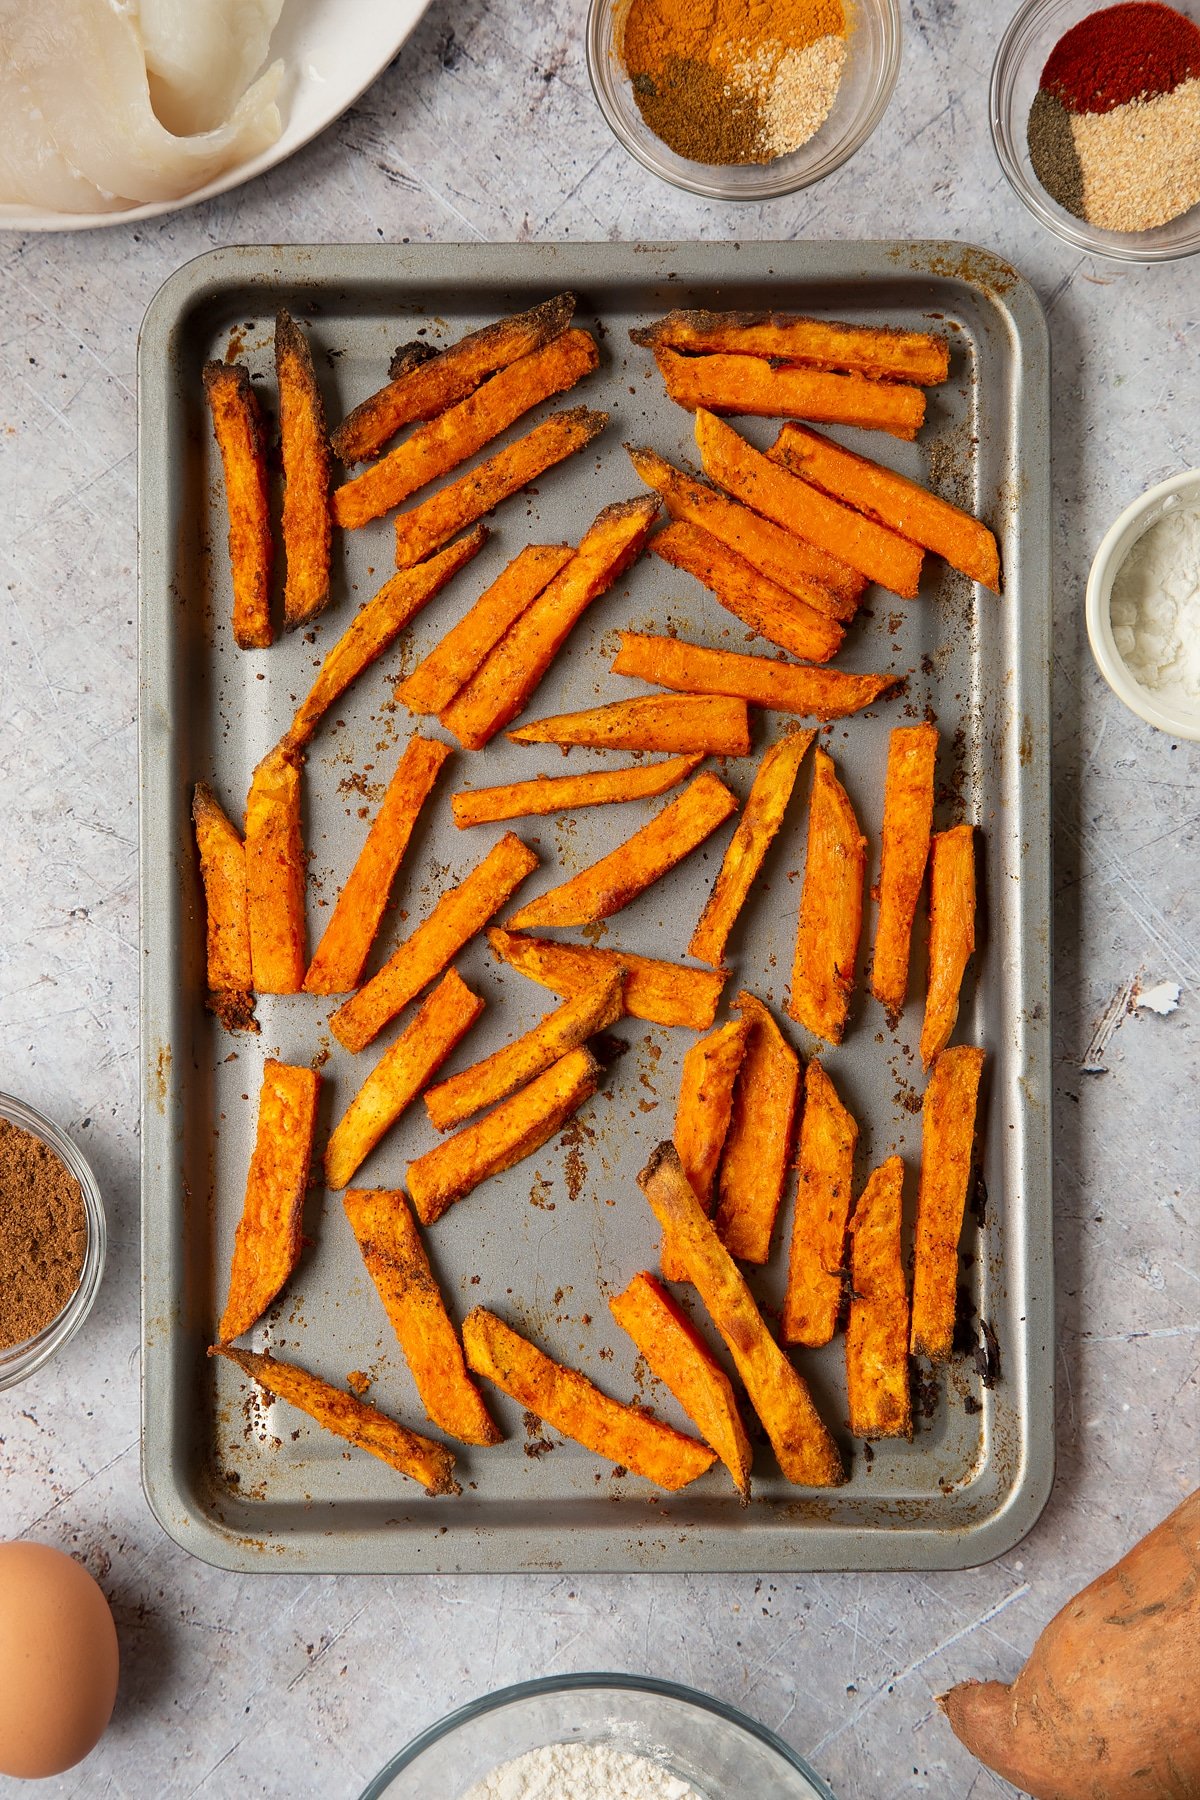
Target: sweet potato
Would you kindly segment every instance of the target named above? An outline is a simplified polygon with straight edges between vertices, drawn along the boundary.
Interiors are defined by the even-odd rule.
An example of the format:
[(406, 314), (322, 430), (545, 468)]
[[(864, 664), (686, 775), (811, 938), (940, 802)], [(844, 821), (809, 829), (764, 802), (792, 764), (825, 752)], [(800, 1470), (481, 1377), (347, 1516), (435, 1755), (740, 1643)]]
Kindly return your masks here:
[(405, 425), (434, 418), (473, 391), (488, 376), (537, 350), (568, 329), (575, 305), (575, 296), (565, 292), (522, 314), (512, 315), (467, 336), (440, 352), (427, 351), (420, 341), (395, 357), (389, 384), (355, 407), (332, 435), (332, 447), (342, 462), (351, 465), (374, 456), (386, 441)]
[(330, 1137), (324, 1155), (325, 1184), (333, 1190), (345, 1188), (367, 1156), (416, 1097), (484, 1010), (484, 1003), (451, 968), (423, 1003), (405, 1030), (386, 1051), (358, 1091)]
[(811, 796), (805, 871), (801, 899), (788, 1011), (793, 1018), (833, 1045), (842, 1041), (855, 982), (855, 971), (862, 918), (866, 844), (850, 801), (836, 775), (832, 757), (818, 747)]
[(809, 1062), (805, 1079), (805, 1102), (800, 1131), (797, 1192), (782, 1327), (784, 1342), (819, 1348), (833, 1339), (842, 1302), (846, 1235), (851, 1208), (854, 1159), (859, 1126), (840, 1100), (829, 1076), (816, 1058)]
[(593, 984), (607, 971), (621, 967), (625, 972), (624, 1011), (628, 1016), (659, 1025), (703, 1031), (712, 1026), (726, 974), (691, 969), (682, 965), (618, 951), (527, 937), (494, 927), (487, 934), (495, 957), (518, 969), (524, 975), (559, 994), (572, 995)]
[(907, 992), (912, 928), (929, 853), (938, 740), (937, 726), (928, 723), (893, 729), (890, 735), (885, 782), (878, 909), (870, 985), (894, 1026), (904, 1006)]
[(606, 1396), (578, 1371), (557, 1363), (486, 1309), (475, 1308), (464, 1321), (463, 1340), (470, 1367), (553, 1428), (600, 1455), (670, 1491), (681, 1489), (706, 1471), (716, 1460), (715, 1452), (656, 1419), (640, 1407), (622, 1404)]
[(868, 578), (908, 599), (917, 596), (924, 553), (920, 547), (832, 498), (766, 456), (711, 412), (697, 411), (694, 431), (706, 474), (737, 499), (794, 534), (841, 558)]
[(926, 1070), (951, 1037), (957, 1020), (963, 974), (975, 947), (975, 914), (976, 908), (974, 828), (967, 823), (933, 835), (930, 858), (928, 987), (920, 1043), (920, 1056)]
[(740, 1261), (763, 1265), (767, 1260), (790, 1161), (800, 1076), (799, 1059), (783, 1036), (766, 1005), (744, 990), (735, 1002), (747, 1029), (746, 1047), (734, 1092), (731, 1118), (724, 1145), (719, 1178), (719, 1199), (715, 1214), (717, 1234), (731, 1255)]
[[(734, 1085), (744, 1056), (748, 1027), (744, 1020), (725, 1024), (691, 1047), (684, 1057), (672, 1139), (682, 1168), (706, 1216), (712, 1211), (713, 1188), (732, 1113)], [(688, 1279), (680, 1258), (673, 1251), (669, 1236), (664, 1236), (661, 1259), (663, 1275), (667, 1280), (682, 1281)]]
[(757, 356), (776, 362), (804, 364), (826, 369), (856, 372), (874, 378), (900, 380), (922, 386), (937, 385), (947, 378), (949, 362), (948, 342), (942, 335), (867, 327), (786, 314), (692, 311), (674, 311), (648, 328), (630, 330), (633, 342), (654, 349), (661, 347), (692, 353), (728, 353)]
[(597, 1090), (600, 1072), (598, 1063), (587, 1049), (579, 1046), (479, 1120), (446, 1139), (407, 1167), (407, 1189), (423, 1225), (433, 1223), (454, 1203), (490, 1177), (511, 1168), (543, 1146), (575, 1111)]
[(823, 611), (809, 605), (759, 572), (754, 566), (705, 529), (682, 520), (671, 523), (651, 540), (649, 548), (663, 560), (693, 575), (709, 589), (724, 608), (758, 634), (800, 658), (825, 663), (840, 649), (845, 633), (831, 609)]
[(955, 1046), (942, 1051), (935, 1059), (927, 1082), (922, 1111), (922, 1151), (914, 1244), (911, 1338), (912, 1355), (926, 1355), (934, 1363), (948, 1360), (951, 1355), (958, 1289), (958, 1250), (972, 1164), (978, 1092), (985, 1052), (976, 1046)]
[(233, 590), (232, 626), (235, 642), (241, 649), (268, 648), (273, 640), (270, 600), (274, 548), (270, 522), (265, 454), (265, 429), (258, 398), (251, 385), (249, 372), (243, 364), (213, 361), (204, 364), (203, 385), (222, 462), (229, 526), (228, 538)]
[(1001, 590), (999, 554), (994, 534), (978, 520), (922, 486), (793, 422), (783, 426), (768, 457), (829, 495), (844, 502), (915, 543), (943, 557), (953, 567), (998, 594)]
[(343, 887), (303, 982), (305, 993), (333, 996), (356, 988), (385, 909), (393, 883), (418, 816), (451, 750), (440, 741), (413, 735), (399, 761), (354, 866)]
[(533, 815), (544, 815), (562, 811), (573, 813), (586, 806), (620, 803), (657, 796), (682, 782), (703, 760), (703, 752), (607, 771), (557, 777), (538, 776), (532, 780), (490, 788), (469, 790), (452, 795), (451, 806), (456, 827), (463, 829), (476, 824)]
[(206, 927), (206, 1004), (228, 1030), (259, 1031), (254, 1014), (253, 978), (247, 899), (244, 843), (207, 784), (198, 782), (194, 790), (192, 812), (205, 899)]
[(860, 711), (901, 683), (898, 675), (854, 674), (793, 664), (764, 657), (709, 649), (674, 638), (625, 631), (620, 633), (620, 647), (611, 671), (684, 692), (730, 695), (766, 708), (788, 711), (826, 721)]
[(606, 426), (609, 415), (579, 407), (552, 415), (520, 439), (498, 451), (414, 507), (400, 512), (395, 519), (396, 565), (400, 570), (422, 561), (461, 530), (475, 522), (551, 468), (590, 443)]
[(279, 402), (282, 465), (285, 485), (282, 512), (282, 531), (285, 560), (284, 617), (289, 629), (305, 624), (323, 610), (330, 598), (331, 519), (329, 493), (332, 461), (327, 438), (324, 405), (316, 379), (308, 340), (284, 308), (277, 311), (275, 327), (275, 356)]
[(444, 710), (477, 669), (491, 649), (575, 553), (570, 545), (535, 545), (527, 545), (501, 573), (466, 614), (395, 690), (395, 699), (416, 714), (437, 714)]
[(705, 772), (698, 775), (684, 791), (615, 850), (565, 882), (521, 907), (507, 922), (510, 929), (585, 925), (619, 912), (684, 859), (738, 808), (736, 798), (712, 772)]
[(413, 617), (482, 549), (488, 535), (486, 527), (480, 526), (419, 567), (402, 571), (390, 579), (362, 608), (325, 657), (312, 688), (296, 712), (284, 742), (296, 749), (308, 744), (322, 715), (391, 644)]
[(711, 893), (690, 940), (687, 954), (715, 968), (722, 966), (728, 935), (757, 877), (768, 850), (781, 825), (804, 756), (816, 733), (800, 730), (778, 740), (763, 754), (736, 830), (727, 849)]
[(625, 445), (638, 476), (661, 496), (671, 519), (698, 527), (718, 540), (773, 582), (810, 606), (843, 622), (852, 619), (867, 579), (840, 559), (798, 539), (791, 533), (673, 466), (653, 449)]
[(255, 768), (247, 800), (245, 818), (245, 861), (249, 933), (255, 989), (260, 993), (291, 993), (301, 991), (307, 961), (305, 896), (306, 862), (301, 832), (301, 757), (289, 749), (285, 741), (268, 753)]
[(916, 386), (875, 380), (855, 373), (834, 373), (794, 366), (777, 366), (754, 356), (719, 353), (691, 357), (658, 348), (654, 355), (670, 398), (690, 411), (704, 408), (717, 413), (799, 418), (880, 430), (907, 441), (914, 440), (926, 416), (925, 393)]
[(749, 1500), (753, 1455), (729, 1379), (693, 1322), (651, 1273), (637, 1273), (621, 1294), (611, 1297), (608, 1304), (618, 1325), (628, 1334), (653, 1373), (666, 1386), (726, 1466), (744, 1502)]
[(688, 1181), (672, 1143), (660, 1143), (637, 1181), (731, 1353), (747, 1392), (771, 1442), (786, 1480), (798, 1485), (824, 1487), (839, 1485), (846, 1478), (837, 1447), (817, 1412), (805, 1382), (768, 1331), (742, 1275), (707, 1219)]
[(957, 1738), (984, 1764), (1033, 1800), (1192, 1800), (1200, 1791), (1200, 1710), (1196, 1703), (1197, 1646), (1200, 1642), (1200, 1493), (1198, 1489), (1106, 1572), (1070, 1600), (1043, 1629), (1021, 1673), (1011, 1685), (994, 1681), (962, 1683), (937, 1699)]
[(542, 401), (571, 387), (597, 366), (598, 356), (593, 338), (583, 330), (570, 330), (491, 377), (469, 395), (427, 423), (421, 425), (388, 454), (334, 491), (333, 516), (343, 529), (354, 529), (394, 508), (430, 482), (456, 468)]
[(328, 1431), (375, 1456), (422, 1485), (433, 1496), (457, 1495), (462, 1491), (451, 1475), (456, 1459), (446, 1447), (424, 1437), (348, 1393), (329, 1384), (296, 1365), (279, 1361), (272, 1356), (216, 1345), (207, 1353), (233, 1362), (247, 1378), (306, 1414)]
[(746, 702), (724, 696), (690, 695), (668, 698), (657, 696), (615, 702), (579, 712), (541, 719), (507, 734), (512, 741), (524, 743), (550, 742), (564, 746), (580, 744), (609, 749), (676, 751), (695, 751), (703, 755), (739, 756), (749, 753), (750, 739)]
[(535, 1027), (479, 1063), (447, 1079), (425, 1092), (425, 1106), (431, 1122), (440, 1132), (453, 1128), (475, 1113), (507, 1097), (598, 1032), (617, 1022), (623, 1012), (623, 972), (617, 969), (605, 973), (593, 988), (583, 991), (546, 1016)]
[(572, 558), (506, 632), (440, 717), (441, 723), (468, 749), (479, 749), (521, 712), (573, 628), (588, 607), (615, 582), (638, 557), (657, 515), (657, 502), (640, 498), (605, 506), (586, 532)]
[(849, 1428), (855, 1436), (867, 1439), (897, 1437), (912, 1438), (912, 1422), (908, 1354), (908, 1298), (901, 1252), (901, 1228), (904, 1164), (895, 1154), (873, 1171), (855, 1207), (850, 1227), (851, 1259), (851, 1296), (846, 1339), (846, 1361)]
[(429, 914), (391, 956), (387, 963), (330, 1017), (330, 1027), (340, 1043), (357, 1053), (455, 958), (459, 951), (506, 901), (537, 864), (539, 858), (513, 834), (508, 832), (484, 859), (457, 886), (444, 891)]
[(309, 1171), (320, 1078), (312, 1069), (291, 1066), (267, 1059), (259, 1096), (256, 1141), (248, 1172), (242, 1215), (237, 1227), (228, 1294), (218, 1333), (222, 1344), (248, 1331), (280, 1292), (294, 1270), (300, 1256), (302, 1212)]
[(462, 1348), (403, 1192), (353, 1189), (344, 1194), (343, 1206), (368, 1271), (382, 1302), (431, 1423), (468, 1445), (492, 1446), (503, 1440), (466, 1368)]

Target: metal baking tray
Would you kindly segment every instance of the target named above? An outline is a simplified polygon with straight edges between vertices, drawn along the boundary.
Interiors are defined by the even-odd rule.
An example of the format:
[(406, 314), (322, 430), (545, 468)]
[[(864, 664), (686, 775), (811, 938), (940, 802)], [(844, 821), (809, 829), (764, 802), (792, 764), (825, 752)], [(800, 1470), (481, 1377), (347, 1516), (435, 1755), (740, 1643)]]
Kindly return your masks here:
[[(139, 355), (144, 1344), (143, 1480), (156, 1517), (183, 1547), (228, 1568), (332, 1571), (917, 1569), (969, 1566), (1008, 1550), (1036, 1519), (1053, 1482), (1052, 1303), (1049, 1071), (1049, 704), (1048, 350), (1042, 311), (1024, 279), (988, 252), (953, 243), (230, 248), (206, 254), (169, 278), (146, 314)], [(789, 1488), (760, 1452), (752, 1506), (743, 1510), (720, 1468), (672, 1498), (537, 1426), (490, 1389), (507, 1442), (460, 1453), (461, 1499), (436, 1500), (280, 1404), (254, 1403), (232, 1370), (206, 1362), (242, 1198), (264, 1056), (324, 1057), (323, 1134), (390, 1037), (356, 1060), (330, 1038), (327, 1003), (303, 997), (260, 1000), (261, 1038), (228, 1037), (203, 1010), (203, 911), (188, 812), (193, 781), (208, 778), (238, 817), (254, 763), (278, 739), (323, 650), (391, 570), (392, 526), (383, 520), (337, 543), (335, 600), (312, 642), (299, 633), (255, 654), (232, 647), (224, 498), (201, 397), (200, 364), (234, 342), (271, 393), (273, 312), (281, 302), (310, 327), (331, 421), (380, 382), (394, 346), (423, 332), (436, 344), (567, 287), (601, 341), (602, 369), (570, 397), (613, 415), (598, 443), (498, 510), (489, 546), (322, 725), (308, 760), (306, 794), (313, 943), (412, 722), (390, 705), (393, 678), (435, 641), (524, 542), (574, 540), (603, 503), (640, 491), (621, 442), (646, 440), (675, 459), (691, 457), (691, 417), (667, 402), (649, 353), (630, 344), (627, 330), (672, 306), (788, 309), (950, 333), (954, 360), (917, 446), (839, 433), (977, 509), (999, 528), (1006, 579), (1003, 599), (978, 591), (933, 559), (919, 600), (908, 605), (873, 589), (840, 663), (909, 671), (906, 697), (832, 727), (828, 738), (877, 857), (888, 728), (931, 707), (943, 727), (938, 823), (969, 817), (981, 827), (981, 931), (957, 1037), (987, 1046), (981, 1186), (962, 1242), (964, 1353), (919, 1392), (915, 1441), (863, 1447), (844, 1432), (843, 1339), (798, 1359), (847, 1454), (852, 1479), (833, 1493)], [(627, 1047), (578, 1126), (450, 1210), (428, 1240), (452, 1310), (487, 1303), (619, 1397), (641, 1396), (678, 1425), (686, 1422), (612, 1323), (605, 1297), (657, 1258), (657, 1230), (633, 1179), (655, 1142), (670, 1133), (680, 1060), (693, 1035), (624, 1022)], [(301, 1267), (254, 1339), (340, 1383), (354, 1369), (372, 1375), (371, 1398), (418, 1427), (424, 1415), (335, 1195), (312, 1188)], [(585, 617), (535, 695), (531, 717), (641, 691), (607, 672), (617, 627), (668, 628), (708, 644), (743, 647), (745, 634), (693, 580), (647, 556)], [(860, 991), (846, 1044), (825, 1059), (860, 1123), (862, 1173), (895, 1149), (909, 1159), (909, 1209), (920, 1145), (917, 1004), (891, 1034), (877, 1005)], [(451, 789), (562, 769), (559, 751), (498, 741), (479, 759), (456, 753), (410, 848), (372, 967), (505, 828), (454, 829), (447, 804)], [(728, 999), (744, 984), (780, 1008), (791, 963), (808, 771), (732, 945)], [(608, 945), (680, 957), (731, 827), (607, 926)], [(544, 858), (522, 898), (612, 849), (662, 801), (516, 823)], [(487, 1054), (555, 1004), (553, 996), (493, 961), (480, 940), (457, 963), (488, 1007), (446, 1071)], [(417, 1105), (358, 1172), (361, 1185), (393, 1185), (434, 1134)], [(774, 1262), (752, 1280), (769, 1308), (779, 1303), (791, 1211), (784, 1210)], [(746, 758), (725, 771), (742, 796), (756, 766)], [(971, 1353), (986, 1320), (998, 1357)], [(573, 751), (570, 768), (603, 763), (603, 753)], [(760, 749), (782, 721), (757, 715)], [(772, 424), (740, 422), (760, 442)]]

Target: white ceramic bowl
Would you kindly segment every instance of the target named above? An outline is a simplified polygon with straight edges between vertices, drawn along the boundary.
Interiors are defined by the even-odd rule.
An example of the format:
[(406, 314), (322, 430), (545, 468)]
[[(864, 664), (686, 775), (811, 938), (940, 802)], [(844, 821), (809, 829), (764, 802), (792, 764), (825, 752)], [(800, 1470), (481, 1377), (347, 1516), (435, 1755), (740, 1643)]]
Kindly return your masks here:
[(1104, 537), (1092, 564), (1086, 591), (1085, 612), (1089, 641), (1096, 664), (1109, 686), (1131, 711), (1153, 726), (1178, 738), (1200, 742), (1200, 712), (1183, 710), (1153, 694), (1132, 677), (1116, 645), (1110, 615), (1112, 582), (1138, 539), (1163, 517), (1168, 502), (1185, 501), (1200, 505), (1200, 469), (1189, 470), (1153, 486), (1122, 512)]

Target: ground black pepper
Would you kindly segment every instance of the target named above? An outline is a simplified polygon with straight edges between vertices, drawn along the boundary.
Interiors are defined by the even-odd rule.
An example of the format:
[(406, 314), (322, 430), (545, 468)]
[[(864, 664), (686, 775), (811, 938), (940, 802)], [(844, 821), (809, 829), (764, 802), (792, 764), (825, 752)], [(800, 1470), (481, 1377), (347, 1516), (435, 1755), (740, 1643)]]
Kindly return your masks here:
[(60, 1313), (80, 1283), (87, 1240), (87, 1222), (79, 1185), (56, 1154), (30, 1132), (0, 1118), (0, 1350), (6, 1350), (37, 1334)]
[(639, 73), (633, 80), (635, 97), (646, 124), (662, 142), (679, 155), (698, 162), (727, 165), (758, 160), (757, 148), (763, 133), (763, 122), (758, 108), (746, 94), (728, 94), (723, 76), (710, 64), (688, 58), (669, 57), (659, 77)]
[(1070, 118), (1060, 101), (1043, 88), (1036, 95), (1031, 108), (1028, 126), (1028, 145), (1034, 173), (1044, 189), (1066, 210), (1077, 217), (1085, 217), (1083, 172), (1076, 149)]

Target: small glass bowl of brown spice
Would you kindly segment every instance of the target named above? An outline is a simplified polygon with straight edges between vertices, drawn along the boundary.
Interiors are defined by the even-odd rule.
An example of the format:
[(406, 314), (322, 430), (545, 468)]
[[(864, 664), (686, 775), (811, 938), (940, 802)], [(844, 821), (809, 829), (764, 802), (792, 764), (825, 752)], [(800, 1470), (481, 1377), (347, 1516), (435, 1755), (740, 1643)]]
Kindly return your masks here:
[(591, 0), (586, 39), (589, 75), (601, 111), (620, 143), (648, 169), (673, 185), (708, 198), (753, 202), (789, 194), (829, 175), (857, 151), (878, 127), (894, 90), (900, 66), (901, 24), (897, 0), (759, 0), (628, 0)]
[(106, 1249), (106, 1224), (100, 1193), (92, 1171), (72, 1141), (49, 1120), (18, 1099), (0, 1093), (0, 1391), (12, 1386), (43, 1366), (77, 1332), (92, 1308), (103, 1272)]

